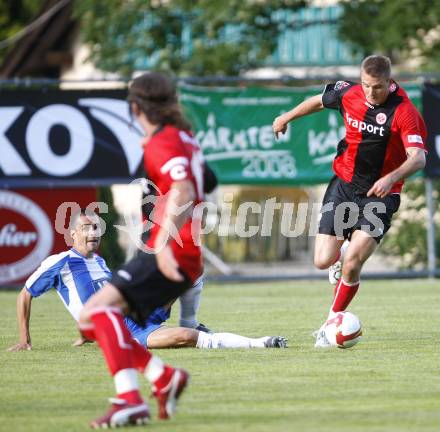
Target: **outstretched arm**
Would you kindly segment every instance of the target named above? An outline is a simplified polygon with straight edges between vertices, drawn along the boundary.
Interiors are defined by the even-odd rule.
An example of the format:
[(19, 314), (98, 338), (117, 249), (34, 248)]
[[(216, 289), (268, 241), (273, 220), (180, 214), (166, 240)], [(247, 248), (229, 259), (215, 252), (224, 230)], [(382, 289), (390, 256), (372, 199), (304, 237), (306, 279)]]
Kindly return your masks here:
[(30, 316), (31, 312), (31, 305), (32, 297), (28, 290), (24, 287), (18, 296), (16, 305), (17, 309), (17, 318), (19, 330), (19, 343), (9, 348), (8, 351), (32, 350), (31, 339), (29, 329)]
[(397, 182), (406, 178), (424, 167), (426, 162), (425, 151), (422, 149), (414, 147), (407, 149), (407, 160), (403, 163), (398, 168), (376, 181), (374, 185), (370, 189), (367, 194), (367, 196), (375, 195), (381, 198), (385, 197), (390, 191), (393, 185)]
[(322, 95), (320, 94), (312, 97), (302, 102), (289, 111), (275, 118), (273, 122), (273, 130), (275, 134), (276, 138), (278, 138), (278, 134), (280, 133), (284, 134), (287, 129), (287, 124), (291, 121), (306, 115), (322, 110), (324, 107), (322, 103)]

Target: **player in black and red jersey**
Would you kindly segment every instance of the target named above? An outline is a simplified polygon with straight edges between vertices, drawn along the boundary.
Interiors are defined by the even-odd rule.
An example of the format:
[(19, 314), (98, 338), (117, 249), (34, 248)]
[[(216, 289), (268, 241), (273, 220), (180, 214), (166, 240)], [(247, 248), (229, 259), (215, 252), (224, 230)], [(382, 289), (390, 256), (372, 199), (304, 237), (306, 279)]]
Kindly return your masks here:
[[(204, 282), (203, 276), (201, 276), (195, 281), (194, 285), (179, 297), (180, 307), (180, 319), (179, 321), (180, 327), (191, 328), (202, 332), (213, 333), (208, 327), (197, 320), (197, 315), (199, 308)], [(155, 188), (149, 185), (150, 181), (147, 172), (142, 173), (145, 177), (142, 183), (142, 200), (141, 211), (143, 222), (143, 227), (141, 238), (141, 242), (145, 245), (151, 233), (149, 227), (151, 223), (151, 214), (154, 209), (154, 203), (152, 199), (156, 193)], [(203, 177), (204, 193), (209, 194), (213, 192), (218, 185), (218, 181), (215, 173), (205, 161), (203, 164)], [(143, 253), (141, 249), (138, 253)], [(187, 333), (182, 332), (182, 335)]]
[(98, 342), (115, 383), (117, 397), (110, 400), (112, 405), (108, 413), (92, 422), (91, 427), (98, 428), (143, 424), (149, 421), (149, 411), (139, 392), (137, 371), (143, 373), (153, 386), (153, 393), (158, 402), (160, 418), (165, 419), (173, 414), (177, 399), (187, 384), (188, 376), (186, 371), (168, 366), (133, 339), (123, 322), (123, 316), (128, 315), (141, 325), (154, 309), (168, 304), (187, 290), (202, 273), (202, 259), (197, 237), (199, 221), (192, 219), (192, 209), (203, 197), (202, 154), (190, 131), (190, 126), (181, 113), (175, 87), (169, 78), (160, 73), (147, 73), (135, 79), (129, 87), (128, 99), (131, 110), (146, 134), (142, 142), (144, 150), (144, 166), (150, 180), (154, 183), (158, 192), (152, 217), (151, 233), (145, 247), (145, 253), (139, 254), (114, 272), (110, 281), (87, 302), (80, 315), (79, 325), (84, 338)]
[[(425, 154), (426, 128), (423, 120), (403, 89), (391, 78), (391, 62), (386, 56), (373, 55), (364, 59), (361, 66), (361, 84), (341, 81), (326, 86), (323, 93), (310, 98), (274, 120), (273, 129), (275, 134), (284, 133), (289, 122), (305, 115), (320, 111), (324, 108), (337, 109), (343, 117), (346, 130), (345, 138), (339, 142), (333, 165), (335, 175), (331, 181), (324, 196), (318, 235), (316, 236), (314, 262), (319, 269), (326, 269), (341, 260), (341, 247), (346, 239), (350, 241), (345, 253), (342, 269), (342, 274), (335, 288), (334, 300), (329, 313), (329, 320), (338, 312), (346, 309), (358, 290), (362, 266), (371, 255), (389, 228), (393, 214), (398, 210), (404, 179), (425, 166)], [(316, 347), (329, 346), (322, 328), (317, 333)]]

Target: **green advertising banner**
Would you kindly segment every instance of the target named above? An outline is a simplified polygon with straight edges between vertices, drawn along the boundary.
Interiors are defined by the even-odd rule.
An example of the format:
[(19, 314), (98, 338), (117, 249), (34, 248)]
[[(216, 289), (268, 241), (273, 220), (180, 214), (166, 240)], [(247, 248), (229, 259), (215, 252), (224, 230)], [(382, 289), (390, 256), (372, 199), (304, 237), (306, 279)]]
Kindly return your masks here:
[[(276, 140), (271, 127), (274, 118), (311, 96), (322, 92), (324, 86), (301, 88), (236, 87), (203, 87), (183, 85), (180, 88), (180, 99), (186, 114), (192, 123), (206, 160), (218, 175), (221, 184), (300, 185), (317, 184), (327, 182), (332, 176), (332, 163), (339, 140), (344, 136), (345, 132), (342, 116), (336, 110), (326, 110), (301, 118), (290, 124), (286, 134), (281, 136)], [(421, 105), (420, 86), (414, 84), (405, 87), (416, 106), (420, 109)]]

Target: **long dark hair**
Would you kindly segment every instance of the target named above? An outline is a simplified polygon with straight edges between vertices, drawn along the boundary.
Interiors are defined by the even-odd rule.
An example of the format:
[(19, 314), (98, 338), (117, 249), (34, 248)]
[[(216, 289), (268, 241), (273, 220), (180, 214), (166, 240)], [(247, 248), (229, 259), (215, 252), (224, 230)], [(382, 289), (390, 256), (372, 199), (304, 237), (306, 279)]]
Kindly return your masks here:
[(164, 74), (155, 72), (149, 72), (140, 76), (133, 80), (129, 87), (127, 100), (130, 104), (134, 102), (145, 115), (150, 122), (154, 124), (164, 125), (169, 124), (183, 130), (190, 130), (191, 126), (184, 116), (178, 102), (176, 88), (172, 80)]

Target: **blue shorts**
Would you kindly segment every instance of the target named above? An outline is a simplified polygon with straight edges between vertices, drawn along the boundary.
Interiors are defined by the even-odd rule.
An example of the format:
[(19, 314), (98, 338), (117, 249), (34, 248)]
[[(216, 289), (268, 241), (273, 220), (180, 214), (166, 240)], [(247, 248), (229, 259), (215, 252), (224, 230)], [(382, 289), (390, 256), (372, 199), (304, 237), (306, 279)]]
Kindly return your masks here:
[(131, 319), (127, 317), (124, 320), (125, 324), (130, 332), (133, 338), (137, 340), (142, 346), (147, 347), (147, 339), (150, 334), (156, 330), (164, 325), (163, 323), (170, 317), (170, 309), (157, 308), (153, 312), (148, 318), (144, 326), (139, 325)]

